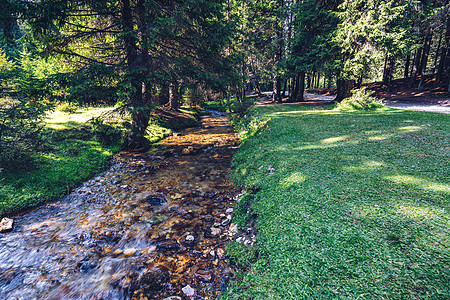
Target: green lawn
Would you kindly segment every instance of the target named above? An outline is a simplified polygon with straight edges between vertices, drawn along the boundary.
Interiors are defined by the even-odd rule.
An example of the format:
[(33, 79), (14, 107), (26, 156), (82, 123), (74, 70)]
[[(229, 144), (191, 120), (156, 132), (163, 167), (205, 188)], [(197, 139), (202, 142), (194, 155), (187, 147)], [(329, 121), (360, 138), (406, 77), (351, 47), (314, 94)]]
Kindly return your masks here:
[[(247, 124), (252, 121), (252, 129), (240, 124), (240, 130), (251, 129), (248, 133), (240, 132), (246, 138), (234, 159), (234, 181), (258, 192), (241, 199), (235, 210), (235, 219), (241, 222), (252, 213), (256, 213), (257, 243), (251, 250), (233, 241), (227, 254), (242, 268), (222, 298), (232, 299), (450, 299), (449, 207), (450, 197), (450, 115), (385, 109), (368, 112), (346, 112), (295, 105), (253, 108), (253, 118), (247, 118)], [(246, 212), (244, 201), (250, 201), (251, 212)]]

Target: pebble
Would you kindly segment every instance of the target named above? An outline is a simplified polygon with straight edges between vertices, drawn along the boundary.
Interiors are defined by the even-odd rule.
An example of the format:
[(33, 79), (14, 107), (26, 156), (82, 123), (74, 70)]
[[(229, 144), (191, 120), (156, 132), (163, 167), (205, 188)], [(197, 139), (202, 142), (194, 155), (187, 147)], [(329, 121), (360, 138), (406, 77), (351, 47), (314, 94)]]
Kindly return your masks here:
[(225, 252), (222, 248), (218, 248), (216, 251), (217, 255), (219, 259), (223, 259), (225, 256)]
[(137, 250), (133, 248), (129, 248), (129, 249), (124, 250), (123, 254), (126, 256), (128, 256), (133, 255), (136, 251)]
[(193, 237), (195, 236), (189, 235), (187, 237), (186, 235), (186, 240), (189, 241), (194, 241), (195, 238)]
[(119, 255), (123, 253), (124, 252), (120, 249), (118, 249), (114, 251), (113, 254), (115, 255)]
[(164, 300), (182, 300), (182, 298), (178, 296), (172, 296), (168, 297), (163, 299)]
[(2, 219), (0, 223), (0, 232), (5, 232), (13, 229), (14, 220), (9, 218), (6, 218), (6, 217)]
[(189, 297), (193, 297), (195, 294), (195, 289), (194, 289), (189, 285), (188, 285), (183, 288), (182, 289), (183, 293), (187, 296)]
[(221, 230), (219, 228), (211, 227), (211, 234), (214, 236), (218, 235), (219, 233), (220, 235)]
[(226, 214), (227, 212), (228, 214), (233, 212), (235, 210), (233, 208), (229, 208), (226, 210)]

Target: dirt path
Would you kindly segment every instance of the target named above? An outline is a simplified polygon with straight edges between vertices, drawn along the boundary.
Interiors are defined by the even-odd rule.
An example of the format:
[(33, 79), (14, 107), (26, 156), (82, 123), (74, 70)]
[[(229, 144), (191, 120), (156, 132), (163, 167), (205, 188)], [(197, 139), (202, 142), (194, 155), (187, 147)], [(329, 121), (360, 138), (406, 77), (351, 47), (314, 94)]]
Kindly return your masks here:
[(237, 230), (231, 222), (232, 207), (238, 194), (227, 179), (232, 156), (238, 148), (238, 139), (225, 116), (204, 117), (202, 127), (185, 130), (168, 138), (158, 145), (157, 151), (142, 154), (125, 152), (115, 156), (109, 170), (79, 187), (73, 193), (59, 201), (45, 205), (38, 209), (17, 218), (13, 232), (0, 235), (0, 299), (166, 299), (198, 299), (213, 298), (226, 286), (232, 271), (224, 255), (225, 247)]

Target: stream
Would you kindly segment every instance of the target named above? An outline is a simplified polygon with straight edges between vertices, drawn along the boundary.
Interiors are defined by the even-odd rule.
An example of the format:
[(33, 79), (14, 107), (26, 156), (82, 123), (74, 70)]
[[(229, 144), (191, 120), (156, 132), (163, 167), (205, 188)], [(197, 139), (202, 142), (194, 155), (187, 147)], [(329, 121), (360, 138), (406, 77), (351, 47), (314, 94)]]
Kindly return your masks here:
[(203, 117), (201, 127), (184, 130), (167, 138), (147, 153), (122, 152), (113, 157), (109, 169), (97, 177), (86, 182), (59, 201), (47, 204), (33, 211), (17, 217), (12, 232), (0, 234), (0, 299), (166, 299), (170, 300), (191, 299), (213, 299), (225, 289), (233, 272), (225, 256), (226, 246), (238, 229), (231, 221), (232, 208), (239, 195), (228, 180), (231, 159), (238, 147), (238, 137), (229, 124), (227, 117), (214, 112), (211, 116)]

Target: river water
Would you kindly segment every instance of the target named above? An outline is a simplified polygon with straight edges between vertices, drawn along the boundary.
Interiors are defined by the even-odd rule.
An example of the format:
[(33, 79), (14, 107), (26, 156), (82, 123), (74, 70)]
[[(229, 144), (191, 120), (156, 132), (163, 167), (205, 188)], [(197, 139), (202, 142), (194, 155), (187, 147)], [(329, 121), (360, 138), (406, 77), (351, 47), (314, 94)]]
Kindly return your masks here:
[(97, 177), (86, 182), (60, 201), (47, 204), (31, 212), (15, 218), (15, 227), (12, 232), (0, 234), (0, 299), (208, 299), (215, 298), (226, 286), (232, 272), (224, 253), (227, 244), (237, 230), (231, 220), (232, 206), (239, 195), (228, 180), (231, 158), (238, 146), (238, 139), (225, 116), (216, 115), (203, 118), (201, 127), (188, 129), (167, 138), (153, 150), (147, 153), (122, 152), (114, 157), (108, 170)]

